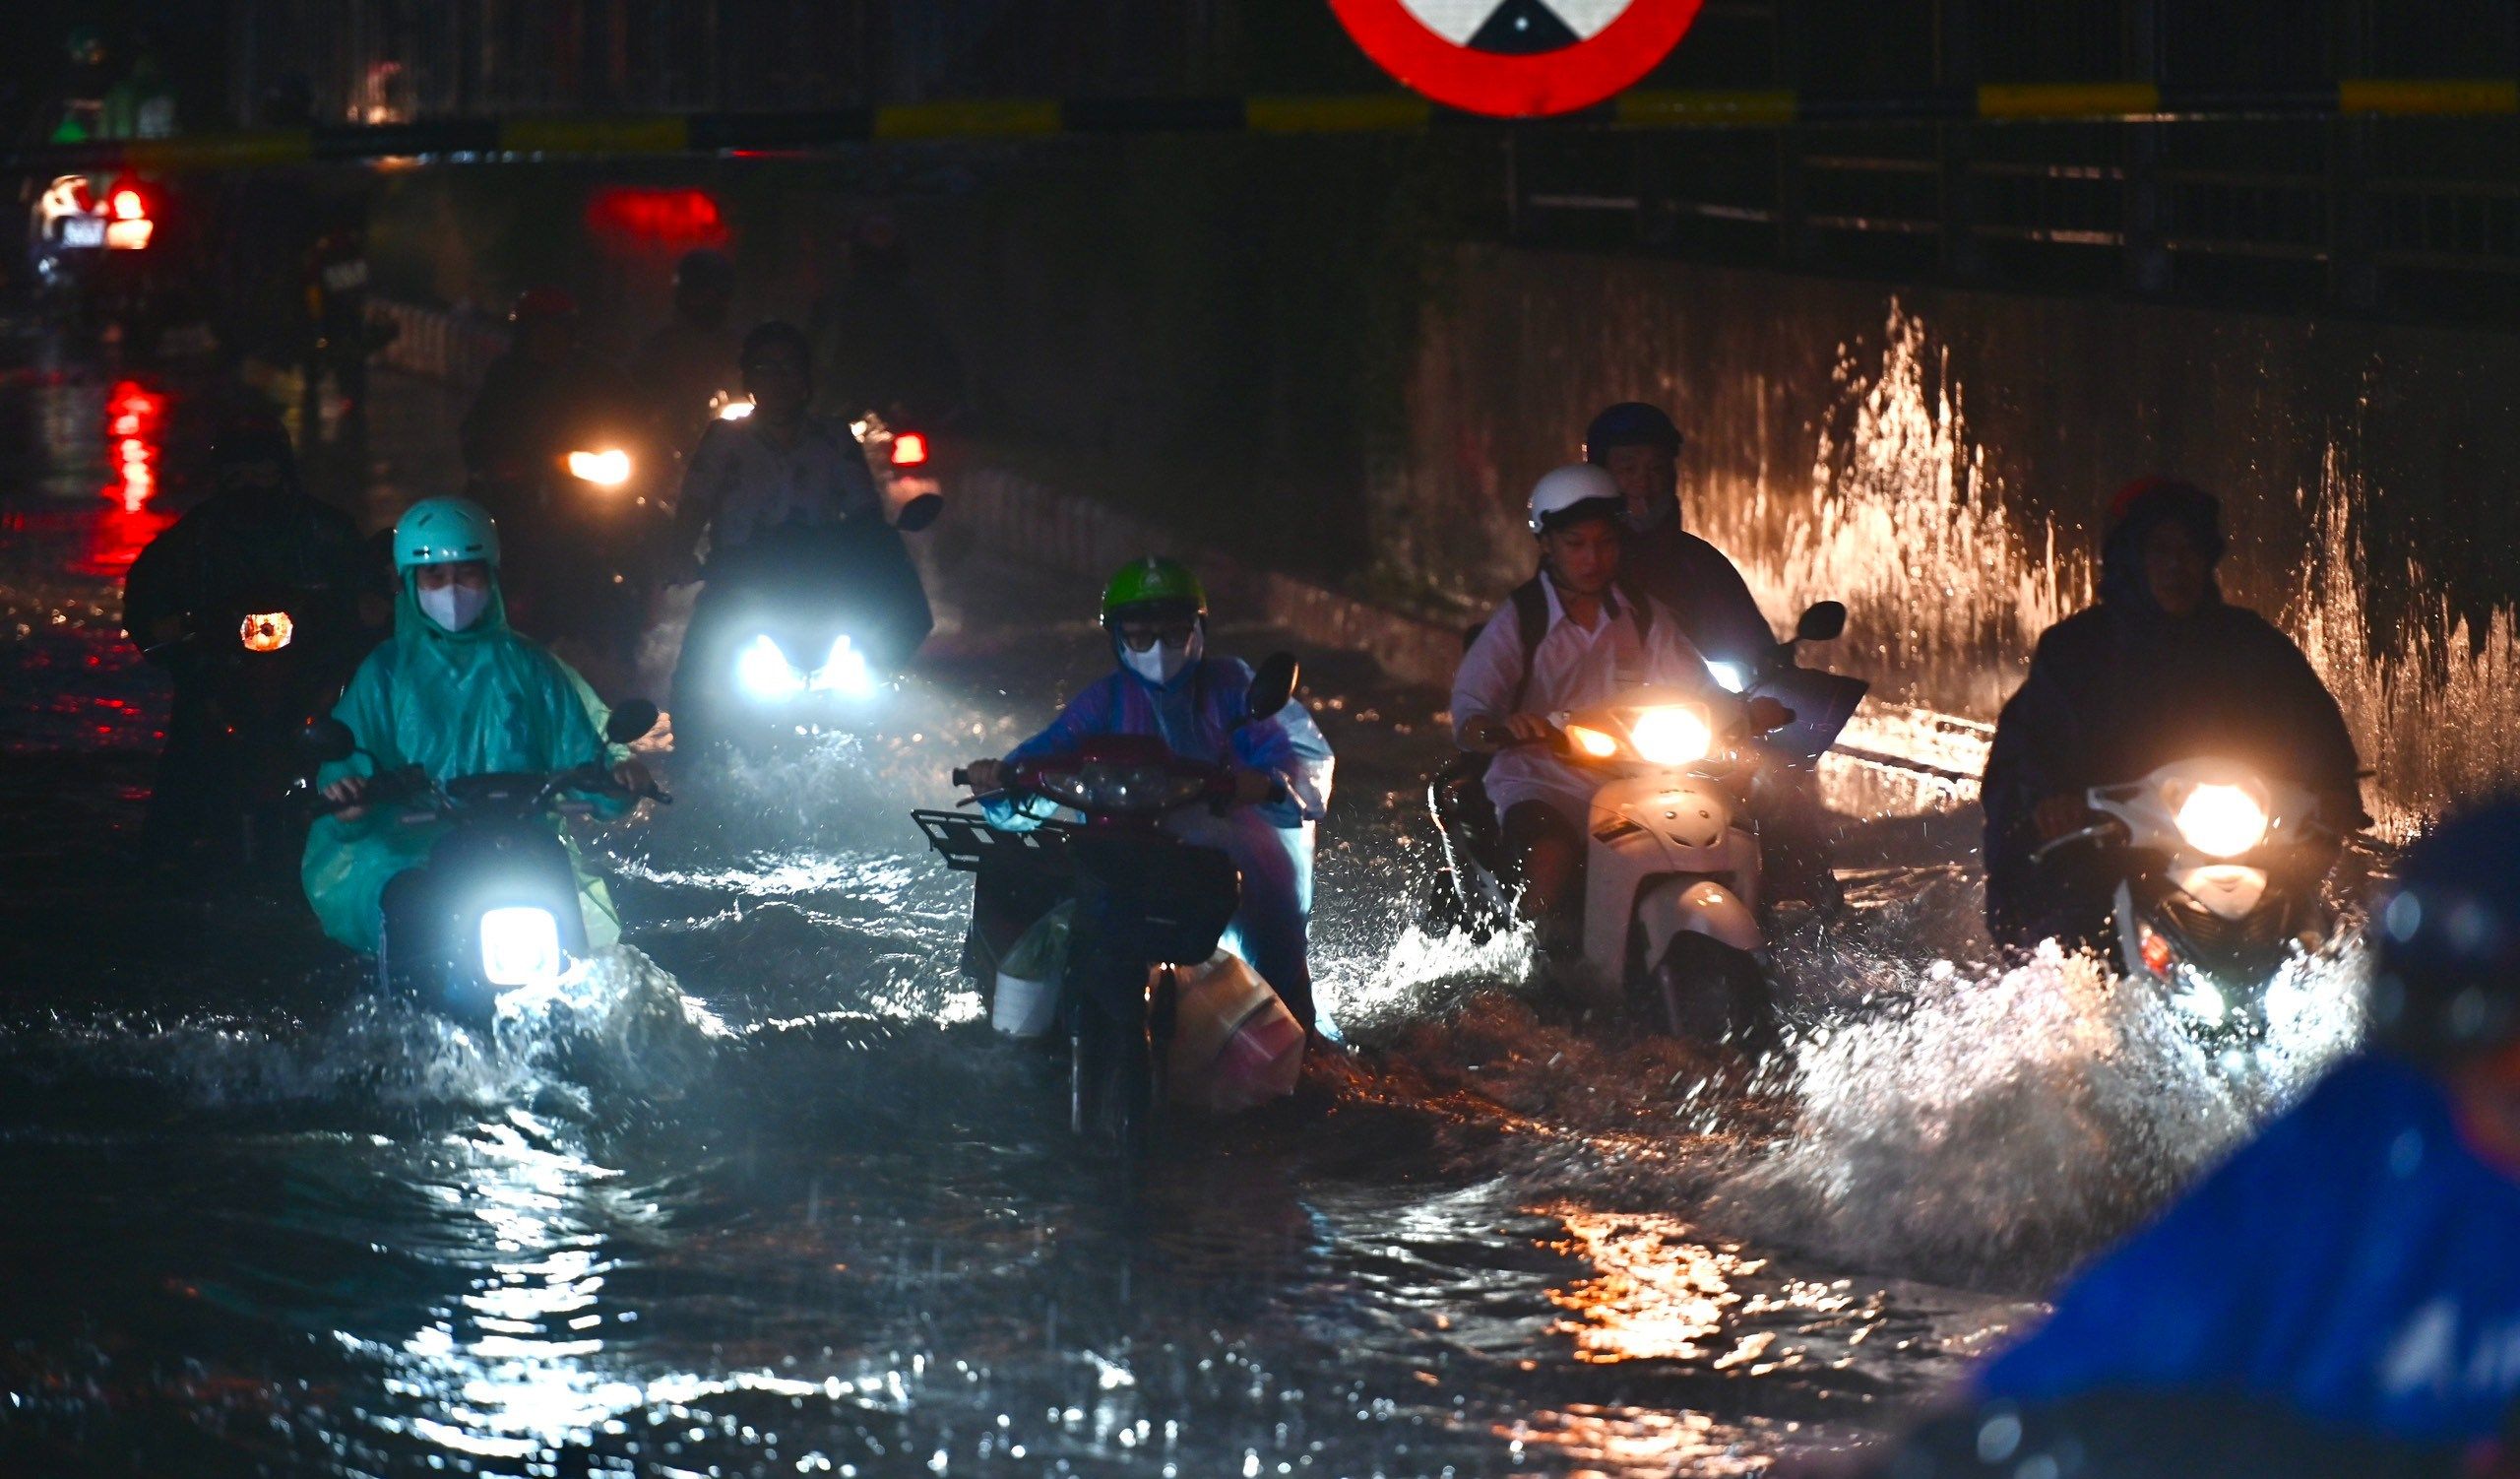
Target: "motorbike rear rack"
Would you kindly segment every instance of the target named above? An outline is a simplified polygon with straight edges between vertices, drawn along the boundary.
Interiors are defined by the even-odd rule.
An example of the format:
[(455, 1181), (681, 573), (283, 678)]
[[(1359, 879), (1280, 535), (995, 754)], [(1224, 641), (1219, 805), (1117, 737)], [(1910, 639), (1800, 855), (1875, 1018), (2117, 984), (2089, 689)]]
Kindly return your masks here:
[(992, 829), (979, 815), (967, 811), (920, 809), (911, 815), (952, 870), (978, 871), (995, 867), (1018, 866), (1033, 870), (1065, 866), (1068, 842), (1079, 829), (1068, 823), (1046, 821), (1030, 831)]

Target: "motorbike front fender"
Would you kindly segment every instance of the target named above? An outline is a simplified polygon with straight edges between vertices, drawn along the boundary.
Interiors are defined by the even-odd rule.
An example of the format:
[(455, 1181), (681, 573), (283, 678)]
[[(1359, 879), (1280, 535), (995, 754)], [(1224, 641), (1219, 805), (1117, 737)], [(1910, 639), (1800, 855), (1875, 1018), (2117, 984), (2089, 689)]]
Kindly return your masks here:
[(1765, 949), (1766, 939), (1753, 910), (1737, 894), (1717, 880), (1701, 877), (1666, 877), (1638, 891), (1633, 922), (1643, 932), (1644, 961), (1660, 961), (1672, 938), (1682, 932), (1698, 932), (1744, 953), (1755, 954)]

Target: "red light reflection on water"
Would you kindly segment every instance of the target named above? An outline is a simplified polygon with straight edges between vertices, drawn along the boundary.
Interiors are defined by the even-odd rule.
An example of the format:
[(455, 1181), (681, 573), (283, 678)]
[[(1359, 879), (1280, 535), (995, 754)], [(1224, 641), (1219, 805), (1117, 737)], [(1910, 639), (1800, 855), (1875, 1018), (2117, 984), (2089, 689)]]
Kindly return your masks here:
[(113, 475), (102, 492), (126, 514), (138, 514), (157, 492), (160, 430), (164, 410), (164, 397), (129, 380), (117, 383), (106, 400), (107, 459)]

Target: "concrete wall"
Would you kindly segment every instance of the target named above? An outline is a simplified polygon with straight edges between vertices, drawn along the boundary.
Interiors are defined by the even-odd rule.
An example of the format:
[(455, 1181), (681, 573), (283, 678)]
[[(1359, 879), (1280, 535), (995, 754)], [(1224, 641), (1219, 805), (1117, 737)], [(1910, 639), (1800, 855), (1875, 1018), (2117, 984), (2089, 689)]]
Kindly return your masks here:
[(1530, 568), (1518, 503), (1539, 473), (1574, 455), (1591, 412), (1630, 397), (1664, 403), (1690, 434), (1682, 489), (1691, 524), (1740, 559), (1778, 622), (1808, 599), (1848, 599), (1856, 619), (1841, 656), (1875, 678), (1885, 696), (1983, 721), (2017, 680), (2040, 629), (2089, 600), (2099, 520), (2115, 488), (2140, 472), (2172, 470), (2225, 495), (2235, 542), (2223, 575), (2230, 596), (2278, 617), (2309, 650), (2345, 702), (2392, 815), (2520, 776), (2520, 743), (2507, 737), (2520, 697), (2511, 613), (2520, 584), (2520, 341), (2502, 336), (2360, 323), (2300, 321), (2112, 301), (1930, 291), (1628, 258), (1470, 248), (1461, 252), (1442, 303), (1427, 314), (1410, 386), (1407, 471), (1375, 490), (1376, 537), (1394, 584), (1419, 583), (1429, 596), (1489, 601)]

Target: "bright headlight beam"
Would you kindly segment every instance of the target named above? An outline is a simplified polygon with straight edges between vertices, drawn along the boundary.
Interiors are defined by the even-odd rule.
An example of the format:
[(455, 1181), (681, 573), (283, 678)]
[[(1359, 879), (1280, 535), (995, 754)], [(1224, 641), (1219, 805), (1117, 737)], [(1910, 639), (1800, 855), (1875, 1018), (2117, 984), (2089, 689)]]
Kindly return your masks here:
[(493, 987), (512, 988), (544, 984), (560, 977), (564, 964), (556, 919), (548, 910), (536, 906), (508, 906), (486, 910), (480, 918), (479, 940), (483, 978)]
[(571, 451), (567, 457), (567, 467), (573, 477), (599, 486), (616, 487), (627, 482), (631, 474), (632, 464), (628, 453), (618, 448), (596, 451)]
[(793, 699), (807, 689), (807, 681), (770, 636), (766, 633), (756, 635), (738, 654), (735, 667), (735, 678), (740, 689), (749, 697), (762, 702), (784, 703)]
[(1629, 724), (1629, 738), (1638, 754), (1650, 764), (1668, 766), (1683, 765), (1705, 759), (1712, 749), (1712, 728), (1704, 715), (1691, 705), (1669, 705), (1648, 709), (1637, 715)]
[(2179, 804), (2173, 818), (2182, 838), (2194, 849), (2213, 857), (2230, 858), (2244, 854), (2259, 845), (2267, 834), (2270, 819), (2264, 806), (2243, 786), (2221, 784), (2199, 784)]
[(872, 691), (874, 685), (868, 664), (863, 653), (857, 650), (847, 634), (837, 636), (824, 664), (811, 675), (810, 686), (817, 690), (834, 691), (852, 696), (861, 696)]

